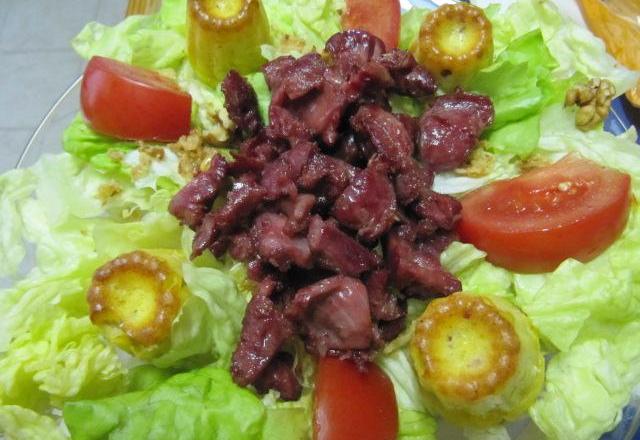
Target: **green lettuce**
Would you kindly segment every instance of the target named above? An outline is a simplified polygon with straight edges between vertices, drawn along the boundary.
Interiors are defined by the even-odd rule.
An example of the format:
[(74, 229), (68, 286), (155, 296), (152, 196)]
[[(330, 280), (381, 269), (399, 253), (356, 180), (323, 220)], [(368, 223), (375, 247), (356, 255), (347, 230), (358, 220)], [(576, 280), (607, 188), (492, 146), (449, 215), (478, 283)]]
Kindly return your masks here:
[(268, 18), (275, 47), (263, 46), (263, 55), (268, 59), (272, 59), (281, 54), (292, 54), (298, 56), (312, 50), (320, 51), (324, 48), (326, 40), (334, 34), (341, 31), (340, 18), (345, 6), (344, 0), (319, 0), (315, 1), (299, 0), (262, 0)]
[[(488, 144), (493, 150), (504, 151), (526, 157), (536, 148), (538, 133), (539, 117), (541, 110), (551, 102), (563, 100), (568, 83), (562, 84), (549, 78), (551, 72), (557, 67), (557, 63), (547, 48), (540, 30), (534, 30), (511, 41), (497, 57), (492, 65), (478, 72), (467, 85), (468, 89), (490, 96), (495, 107), (495, 120), (487, 134)], [(526, 142), (522, 142), (522, 138), (526, 138)]]
[(540, 116), (549, 105), (562, 101), (568, 88), (589, 78), (606, 78), (613, 82), (619, 95), (632, 87), (639, 77), (638, 73), (630, 71), (617, 63), (606, 51), (603, 43), (590, 32), (561, 15), (555, 5), (549, 0), (535, 1), (518, 0), (503, 10), (495, 4), (486, 11), (492, 23), (496, 57), (493, 64), (477, 73), (466, 85), (468, 89), (488, 95), (492, 98), (496, 112), (495, 122), (485, 136), (491, 151), (526, 157), (536, 150), (540, 133)]
[[(30, 169), (10, 172), (11, 182), (0, 179), (4, 186), (0, 199), (10, 215), (15, 216), (11, 224), (11, 240), (0, 241), (0, 253), (14, 256), (13, 267), (19, 266), (26, 254), (25, 242), (34, 247), (35, 265), (23, 279), (10, 288), (0, 291), (0, 391), (0, 405), (12, 405), (42, 411), (51, 406), (59, 407), (66, 401), (84, 398), (97, 398), (122, 392), (127, 384), (126, 368), (112, 347), (106, 344), (99, 330), (88, 318), (88, 307), (85, 296), (95, 269), (117, 255), (137, 249), (156, 248), (183, 250), (184, 229), (166, 210), (174, 189), (137, 188), (129, 179), (105, 175), (71, 155), (63, 154), (55, 156), (44, 156)], [(185, 366), (193, 361), (215, 361), (227, 367), (236, 342), (250, 287), (243, 267), (238, 264), (214, 261), (211, 257), (198, 259), (197, 266), (187, 261), (190, 249), (184, 249), (184, 278), (190, 294), (173, 325), (169, 347), (153, 363), (163, 367)], [(97, 195), (100, 185), (118, 184), (122, 191), (109, 200), (98, 200)]]
[(490, 18), (493, 25), (494, 43), (497, 53), (515, 39), (532, 31), (540, 30), (549, 51), (558, 64), (551, 73), (551, 80), (567, 80), (577, 75), (588, 78), (605, 78), (613, 82), (618, 93), (622, 93), (635, 85), (639, 74), (623, 67), (607, 52), (604, 43), (585, 28), (560, 14), (557, 7), (551, 0), (530, 1), (526, 0), (517, 0), (505, 10), (493, 9)]
[[(184, 32), (186, 20), (186, 8), (183, 12), (176, 1), (164, 2), (160, 12), (150, 16), (131, 16), (114, 26), (110, 27), (94, 22), (87, 24), (82, 30), (72, 41), (72, 46), (79, 55), (86, 59), (96, 56), (101, 56), (116, 59), (123, 62), (157, 70), (162, 69), (176, 69), (186, 57), (186, 41)], [(184, 13), (180, 19), (180, 12)], [(186, 4), (184, 0), (180, 3)]]
[(41, 410), (51, 406), (60, 407), (67, 399), (98, 397), (124, 391), (124, 368), (114, 350), (103, 343), (99, 336), (98, 331), (91, 323), (88, 317), (77, 318), (63, 316), (53, 321), (39, 322), (31, 327), (29, 332), (23, 333), (11, 341), (4, 356), (0, 360), (0, 403), (7, 405), (16, 405)]
[(399, 414), (399, 439), (405, 440), (416, 439), (427, 440), (436, 438), (437, 424), (435, 419), (431, 416), (426, 408), (426, 404), (422, 396), (421, 386), (412, 365), (407, 349), (402, 348), (378, 357), (376, 361), (389, 377), (394, 385)]
[(410, 50), (413, 43), (418, 37), (420, 28), (425, 17), (429, 12), (431, 10), (414, 7), (403, 13), (401, 19), (399, 48), (405, 50)]
[(67, 152), (75, 156), (90, 162), (96, 169), (107, 172), (116, 171), (120, 170), (122, 166), (122, 162), (114, 159), (109, 152), (116, 152), (125, 153), (138, 147), (134, 142), (120, 140), (99, 134), (92, 130), (87, 124), (82, 116), (79, 113), (65, 130), (63, 134), (63, 149)]
[(596, 439), (616, 426), (621, 417), (621, 409), (629, 400), (633, 388), (640, 380), (640, 323), (635, 320), (614, 333), (603, 334), (601, 338), (594, 338), (575, 345), (567, 352), (555, 356), (548, 365), (544, 392), (530, 410), (531, 417), (546, 435), (552, 439), (563, 439), (570, 438), (578, 440)]
[(228, 367), (240, 333), (242, 319), (247, 300), (248, 292), (239, 292), (233, 280), (225, 273), (216, 269), (203, 267), (198, 268), (186, 262), (183, 266), (183, 275), (190, 294), (173, 324), (169, 350), (151, 361), (155, 366), (166, 367), (179, 365), (181, 361), (196, 356), (205, 361), (217, 360), (220, 364)]
[(62, 430), (51, 417), (45, 416), (28, 409), (13, 405), (0, 405), (0, 434), (3, 434), (7, 440), (39, 440), (43, 439), (54, 440), (61, 440), (66, 438)]
[(66, 404), (63, 412), (65, 422), (73, 438), (78, 440), (101, 439), (123, 439), (140, 438), (173, 439), (177, 438), (192, 439), (218, 438), (223, 439), (260, 439), (265, 420), (265, 409), (260, 400), (250, 391), (234, 384), (228, 371), (214, 366), (173, 376), (163, 383), (143, 391), (134, 392), (100, 400), (71, 402)]
[(26, 255), (26, 250), (22, 239), (23, 221), (20, 213), (22, 202), (35, 190), (36, 178), (30, 170), (12, 170), (0, 176), (0, 209), (3, 214), (3, 220), (0, 224), (0, 259), (3, 263), (0, 267), (0, 277), (10, 276), (15, 274)]

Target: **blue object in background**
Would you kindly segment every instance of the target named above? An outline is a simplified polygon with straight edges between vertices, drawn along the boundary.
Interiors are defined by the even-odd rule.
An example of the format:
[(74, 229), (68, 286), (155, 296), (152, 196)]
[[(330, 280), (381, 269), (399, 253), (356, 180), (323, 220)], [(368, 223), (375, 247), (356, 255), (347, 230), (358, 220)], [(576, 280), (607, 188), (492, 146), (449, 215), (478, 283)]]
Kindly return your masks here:
[[(640, 133), (640, 109), (633, 107), (629, 102), (624, 95), (622, 95), (613, 101), (610, 113), (604, 124), (604, 129), (609, 132), (618, 135), (624, 132), (633, 126), (635, 126), (636, 130)], [(640, 145), (640, 135), (637, 140)]]

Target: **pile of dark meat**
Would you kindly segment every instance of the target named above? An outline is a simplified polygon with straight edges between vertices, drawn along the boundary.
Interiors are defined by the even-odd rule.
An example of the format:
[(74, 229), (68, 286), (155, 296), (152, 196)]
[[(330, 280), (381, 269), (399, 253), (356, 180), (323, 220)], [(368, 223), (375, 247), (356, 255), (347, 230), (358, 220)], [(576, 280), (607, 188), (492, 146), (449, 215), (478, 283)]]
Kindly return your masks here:
[[(277, 58), (262, 68), (273, 97), (269, 109), (269, 126), (263, 127), (254, 90), (239, 74), (231, 70), (222, 85), (229, 115), (238, 127), (239, 145), (231, 162), (215, 155), (207, 172), (202, 172), (176, 194), (169, 211), (196, 232), (193, 247), (194, 258), (209, 249), (218, 258), (226, 253), (248, 265), (248, 274), (258, 284), (244, 316), (241, 338), (232, 360), (232, 378), (242, 386), (252, 385), (260, 392), (276, 389), (284, 400), (298, 399), (301, 389), (290, 348), (294, 338), (301, 338), (309, 354), (347, 358), (363, 363), (405, 328), (406, 298), (424, 299), (459, 291), (462, 284), (441, 266), (438, 256), (450, 242), (462, 206), (455, 198), (432, 191), (434, 173), (463, 165), (484, 129), (493, 121), (494, 111), (490, 98), (460, 91), (436, 97), (437, 83), (409, 52), (396, 49), (386, 51), (383, 41), (365, 32), (352, 30), (338, 33), (327, 41), (324, 54), (311, 53), (296, 59), (289, 56)], [(428, 103), (421, 118), (391, 113), (390, 94), (405, 95)]]

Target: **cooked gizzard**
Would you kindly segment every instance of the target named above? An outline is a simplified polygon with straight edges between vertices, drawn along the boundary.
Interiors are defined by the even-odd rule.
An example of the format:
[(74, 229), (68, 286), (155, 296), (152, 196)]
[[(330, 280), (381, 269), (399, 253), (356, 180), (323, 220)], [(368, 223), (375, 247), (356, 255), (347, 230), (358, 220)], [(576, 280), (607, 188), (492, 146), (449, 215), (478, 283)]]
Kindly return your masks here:
[(95, 271), (87, 296), (90, 309), (90, 317), (93, 323), (101, 328), (108, 339), (117, 346), (143, 359), (148, 359), (162, 352), (170, 335), (173, 322), (180, 310), (186, 294), (181, 271), (181, 255), (178, 251), (160, 250), (152, 251), (136, 251), (121, 255), (103, 265)]
[(434, 300), (418, 320), (410, 347), (412, 358), (426, 399), (432, 411), (457, 424), (480, 427), (499, 424), (517, 417), (532, 404), (541, 390), (544, 379), (544, 361), (537, 336), (527, 317), (514, 306), (505, 300), (497, 297), (479, 296), (462, 293), (457, 293), (448, 297)]
[(493, 58), (493, 48), (492, 25), (485, 15), (482, 9), (472, 5), (460, 3), (455, 5), (445, 5), (438, 8), (426, 16), (421, 26), (418, 38), (413, 44), (412, 51), (418, 61), (437, 77), (441, 86), (448, 89), (460, 84), (472, 74), (478, 70), (490, 64)]
[(188, 35), (188, 57), (198, 76), (204, 81), (215, 87), (232, 68), (243, 75), (257, 70), (266, 61), (261, 54), (261, 45), (270, 43), (269, 23), (260, 0), (189, 0), (187, 17)]

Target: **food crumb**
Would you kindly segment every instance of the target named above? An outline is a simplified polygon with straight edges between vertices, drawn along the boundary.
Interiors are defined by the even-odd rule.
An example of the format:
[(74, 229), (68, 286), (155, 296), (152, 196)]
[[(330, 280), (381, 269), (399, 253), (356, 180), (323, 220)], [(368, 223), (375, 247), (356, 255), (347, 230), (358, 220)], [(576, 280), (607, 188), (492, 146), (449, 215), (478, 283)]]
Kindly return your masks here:
[(154, 159), (159, 160), (163, 160), (165, 156), (165, 151), (162, 147), (147, 145), (145, 143), (141, 142), (138, 149), (139, 149), (140, 153), (144, 153)]
[(137, 165), (132, 169), (132, 176), (135, 181), (145, 176), (149, 173), (150, 168), (153, 158), (149, 155), (141, 151), (139, 153), (139, 161)]
[(494, 167), (495, 161), (494, 155), (485, 150), (483, 141), (481, 145), (473, 151), (464, 167), (457, 168), (454, 170), (456, 174), (468, 177), (477, 178), (486, 176), (491, 173)]
[(123, 151), (119, 150), (112, 149), (107, 152), (108, 157), (113, 160), (117, 162), (121, 162), (123, 161), (125, 156)]
[(550, 162), (546, 155), (541, 154), (537, 153), (534, 153), (519, 163), (520, 172), (523, 173), (529, 171), (546, 166), (550, 164)]
[(117, 182), (111, 181), (112, 182), (107, 182), (99, 186), (96, 196), (101, 202), (104, 205), (110, 200), (122, 192), (122, 188)]

